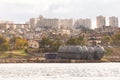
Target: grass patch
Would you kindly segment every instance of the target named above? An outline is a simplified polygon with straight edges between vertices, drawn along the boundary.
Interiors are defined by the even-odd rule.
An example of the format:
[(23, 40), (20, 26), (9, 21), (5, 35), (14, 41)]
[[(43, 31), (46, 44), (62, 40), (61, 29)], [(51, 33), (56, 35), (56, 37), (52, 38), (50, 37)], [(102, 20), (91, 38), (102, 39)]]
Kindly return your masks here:
[(27, 56), (28, 55), (25, 51), (24, 49), (20, 50), (13, 50), (12, 53), (16, 55), (23, 56)]
[[(9, 58), (27, 58), (32, 56), (28, 54), (27, 54), (24, 49), (20, 49), (22, 50), (15, 50), (3, 52), (0, 53), (0, 59)], [(11, 54), (11, 55), (10, 56), (10, 54)]]
[(112, 56), (120, 56), (120, 47), (116, 47), (114, 48), (105, 48), (105, 52), (106, 50), (105, 55)]
[(113, 51), (113, 49), (111, 48), (106, 48), (105, 51), (105, 55), (112, 55)]
[(9, 53), (1, 53), (0, 55), (0, 59), (7, 58), (9, 57)]

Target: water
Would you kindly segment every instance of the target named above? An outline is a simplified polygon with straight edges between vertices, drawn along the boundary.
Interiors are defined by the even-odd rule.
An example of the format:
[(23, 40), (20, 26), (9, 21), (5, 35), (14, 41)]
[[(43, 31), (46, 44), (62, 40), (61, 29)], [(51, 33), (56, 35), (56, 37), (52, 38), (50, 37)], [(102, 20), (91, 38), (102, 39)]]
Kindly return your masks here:
[(29, 63), (27, 64), (0, 64), (0, 80), (120, 80), (120, 63), (83, 63), (71, 64), (73, 63), (65, 64), (57, 64), (59, 63), (51, 64), (47, 64), (35, 63), (29, 64)]

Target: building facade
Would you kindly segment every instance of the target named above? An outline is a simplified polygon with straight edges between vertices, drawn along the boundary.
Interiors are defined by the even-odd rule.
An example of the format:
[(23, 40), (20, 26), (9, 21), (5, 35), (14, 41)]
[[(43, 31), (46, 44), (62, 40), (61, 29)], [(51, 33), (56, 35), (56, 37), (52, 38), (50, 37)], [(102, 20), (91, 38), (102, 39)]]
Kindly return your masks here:
[(85, 19), (85, 28), (89, 28), (90, 30), (92, 28), (91, 19), (87, 19), (89, 18)]
[(118, 27), (118, 18), (114, 16), (110, 17), (109, 18), (109, 25), (112, 27)]
[(101, 28), (105, 26), (106, 26), (106, 20), (104, 16), (97, 16), (97, 28)]
[(85, 19), (80, 19), (76, 20), (74, 25), (76, 26), (74, 27), (82, 27), (90, 29), (92, 28), (91, 21), (91, 19), (87, 19), (89, 18)]
[(74, 23), (73, 19), (61, 19), (53, 18), (49, 19), (51, 18), (46, 18), (42, 16), (38, 17), (40, 18), (34, 18), (30, 19), (30, 22), (29, 20), (31, 27), (35, 27), (33, 28), (37, 27), (41, 27), (40, 28), (44, 27), (51, 28), (64, 28), (73, 27)]
[(74, 20), (72, 19), (61, 19), (59, 25), (60, 23), (60, 28), (72, 28), (74, 25)]
[(45, 27), (49, 28), (54, 27), (54, 28), (59, 27), (59, 19), (49, 19), (42, 17), (44, 16), (39, 16), (39, 18), (34, 18), (30, 19), (30, 24), (32, 28), (41, 27), (41, 28)]

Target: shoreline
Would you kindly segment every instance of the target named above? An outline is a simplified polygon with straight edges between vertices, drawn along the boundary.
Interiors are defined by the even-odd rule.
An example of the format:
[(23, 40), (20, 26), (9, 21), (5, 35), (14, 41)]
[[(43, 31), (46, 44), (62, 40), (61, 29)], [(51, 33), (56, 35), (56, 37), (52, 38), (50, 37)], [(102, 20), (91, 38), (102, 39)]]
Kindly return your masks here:
[(0, 63), (99, 63), (110, 62), (120, 62), (120, 60), (118, 61), (117, 60), (115, 61), (99, 60), (75, 60), (61, 59), (47, 59), (41, 58), (43, 59), (39, 58), (32, 58), (30, 59), (0, 59)]

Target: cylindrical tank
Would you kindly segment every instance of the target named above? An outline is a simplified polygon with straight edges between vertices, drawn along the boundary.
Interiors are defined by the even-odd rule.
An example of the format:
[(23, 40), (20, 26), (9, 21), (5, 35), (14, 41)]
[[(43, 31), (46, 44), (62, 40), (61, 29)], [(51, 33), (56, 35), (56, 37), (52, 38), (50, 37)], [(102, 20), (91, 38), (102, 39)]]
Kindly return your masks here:
[(76, 55), (77, 60), (78, 59), (82, 59), (82, 51), (83, 51), (81, 46), (76, 46), (77, 48), (76, 52), (77, 50), (79, 52), (78, 55)]
[(95, 51), (94, 58), (96, 60), (100, 60), (104, 55), (105, 50), (104, 49), (102, 46), (99, 45), (94, 47)]
[(66, 53), (67, 51), (67, 46), (60, 46), (58, 50), (58, 53)]
[[(57, 57), (58, 59), (65, 58), (65, 57), (67, 54), (67, 47), (69, 46), (60, 46), (58, 50), (58, 54)], [(61, 55), (64, 54), (64, 56)]]
[(105, 50), (104, 49), (102, 46), (89, 47), (83, 46), (73, 46), (69, 45), (71, 46), (60, 46), (58, 50), (57, 58), (66, 59), (75, 59), (90, 60), (100, 60), (104, 55)]
[(82, 47), (80, 46), (60, 46), (58, 50), (58, 57), (57, 55), (58, 58), (71, 59), (81, 59), (82, 53)]
[(82, 46), (82, 59), (87, 59), (88, 50), (86, 46)]
[(75, 54), (82, 52), (82, 47), (80, 46), (68, 46), (67, 52), (70, 53), (77, 53)]
[(95, 51), (93, 47), (88, 47), (88, 51), (87, 58), (89, 60), (94, 60), (94, 51)]

